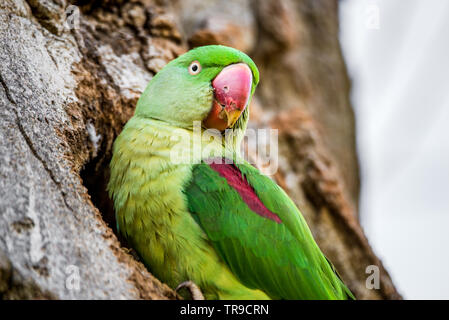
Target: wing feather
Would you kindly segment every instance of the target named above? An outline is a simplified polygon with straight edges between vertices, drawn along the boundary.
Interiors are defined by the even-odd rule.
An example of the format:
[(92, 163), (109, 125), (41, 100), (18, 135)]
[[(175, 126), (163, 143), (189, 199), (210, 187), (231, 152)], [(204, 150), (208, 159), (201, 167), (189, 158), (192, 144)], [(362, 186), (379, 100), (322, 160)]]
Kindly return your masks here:
[(352, 294), (343, 283), (317, 245), (303, 217), (293, 202), (277, 184), (249, 164), (232, 164), (227, 160), (219, 164), (202, 163), (194, 166), (191, 181), (185, 190), (190, 212), (199, 223), (211, 241), (215, 249), (242, 283), (251, 288), (261, 289), (274, 299), (340, 299), (353, 298)]

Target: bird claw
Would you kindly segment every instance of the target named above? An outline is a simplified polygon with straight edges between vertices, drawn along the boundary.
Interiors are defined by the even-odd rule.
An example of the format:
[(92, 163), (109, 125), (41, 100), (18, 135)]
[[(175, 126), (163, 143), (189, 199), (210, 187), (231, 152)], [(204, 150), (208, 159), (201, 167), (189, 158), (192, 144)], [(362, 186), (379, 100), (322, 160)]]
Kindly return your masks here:
[(179, 289), (184, 288), (188, 289), (191, 295), (193, 301), (194, 300), (205, 300), (205, 299), (200, 289), (194, 282), (189, 280), (190, 281), (185, 281), (178, 285), (175, 290), (177, 293)]

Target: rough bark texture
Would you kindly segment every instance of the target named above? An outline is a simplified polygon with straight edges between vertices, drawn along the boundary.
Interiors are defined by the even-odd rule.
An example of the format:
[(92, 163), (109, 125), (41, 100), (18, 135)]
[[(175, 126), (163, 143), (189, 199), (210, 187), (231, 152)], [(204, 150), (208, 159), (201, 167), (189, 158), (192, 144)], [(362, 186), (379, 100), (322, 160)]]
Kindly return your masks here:
[[(284, 187), (302, 210), (321, 248), (334, 263), (343, 278), (359, 299), (400, 299), (388, 274), (370, 247), (357, 220), (359, 180), (355, 144), (354, 119), (348, 97), (349, 84), (338, 41), (337, 1), (242, 0), (222, 1), (185, 0), (181, 1), (83, 1), (68, 3), (64, 0), (8, 0), (0, 2), (0, 132), (0, 298), (72, 298), (91, 299), (130, 298), (171, 299), (176, 297), (173, 291), (153, 277), (116, 236), (113, 210), (105, 190), (113, 141), (133, 112), (138, 97), (151, 77), (169, 61), (193, 46), (216, 43), (234, 46), (250, 54), (260, 68), (261, 82), (252, 105), (251, 128), (271, 127), (279, 129), (280, 168), (274, 178)], [(380, 290), (368, 290), (365, 286), (367, 265), (378, 265), (381, 271)], [(80, 280), (79, 290), (70, 286), (71, 266), (78, 268)], [(74, 18), (72, 3), (80, 8), (79, 20), (67, 25)]]

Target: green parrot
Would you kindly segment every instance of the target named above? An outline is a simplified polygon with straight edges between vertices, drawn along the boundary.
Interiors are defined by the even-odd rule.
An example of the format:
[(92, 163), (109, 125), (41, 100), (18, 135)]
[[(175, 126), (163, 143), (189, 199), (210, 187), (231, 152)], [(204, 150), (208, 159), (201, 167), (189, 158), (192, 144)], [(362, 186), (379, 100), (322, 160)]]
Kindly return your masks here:
[(259, 81), (259, 74), (256, 65), (246, 54), (229, 47), (213, 45), (193, 49), (170, 62), (152, 79), (138, 101), (134, 115), (128, 122), (114, 143), (108, 192), (114, 203), (118, 229), (137, 252), (149, 270), (158, 278), (173, 288), (187, 281), (194, 282), (207, 299), (354, 299), (353, 295), (340, 278), (335, 269), (319, 249), (302, 215), (293, 202), (277, 184), (243, 159), (239, 151), (249, 117), (249, 103)]

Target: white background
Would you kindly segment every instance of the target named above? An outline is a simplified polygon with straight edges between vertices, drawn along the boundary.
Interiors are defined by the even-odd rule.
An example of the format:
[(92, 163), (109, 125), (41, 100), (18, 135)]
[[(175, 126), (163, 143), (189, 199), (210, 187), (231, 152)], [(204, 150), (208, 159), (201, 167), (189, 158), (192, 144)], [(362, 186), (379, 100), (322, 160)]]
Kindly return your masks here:
[(362, 224), (375, 251), (383, 261), (399, 290), (406, 299), (449, 299), (449, 37), (449, 0), (340, 0), (340, 36), (346, 62), (353, 82), (352, 99), (357, 121), (357, 144), (362, 176), (361, 211)]

